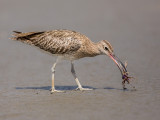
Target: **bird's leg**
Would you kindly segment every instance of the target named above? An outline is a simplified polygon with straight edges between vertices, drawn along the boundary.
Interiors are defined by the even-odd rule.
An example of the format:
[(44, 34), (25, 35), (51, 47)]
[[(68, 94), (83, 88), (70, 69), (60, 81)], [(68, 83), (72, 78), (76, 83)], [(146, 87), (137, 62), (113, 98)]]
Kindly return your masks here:
[(52, 73), (52, 84), (51, 93), (56, 92), (63, 92), (65, 91), (60, 91), (55, 89), (54, 81), (55, 69), (56, 66), (60, 59), (59, 56), (56, 61), (53, 65), (51, 69)]
[(79, 87), (75, 90), (81, 90), (79, 91), (88, 90), (92, 90), (94, 89), (87, 88), (83, 88), (78, 79), (74, 68), (74, 64), (75, 63), (71, 62), (71, 72), (74, 77), (75, 80), (78, 86)]

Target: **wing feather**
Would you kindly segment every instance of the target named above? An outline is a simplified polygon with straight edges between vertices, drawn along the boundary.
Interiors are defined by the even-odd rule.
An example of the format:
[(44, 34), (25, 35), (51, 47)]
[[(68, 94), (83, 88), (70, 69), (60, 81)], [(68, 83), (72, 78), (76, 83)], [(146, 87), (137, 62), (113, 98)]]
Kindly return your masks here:
[(14, 39), (19, 40), (26, 43), (36, 46), (40, 48), (53, 54), (67, 54), (72, 53), (76, 51), (80, 48), (82, 43), (81, 42), (76, 36), (79, 35), (79, 34), (73, 31), (63, 30), (53, 30), (55, 31), (39, 32), (34, 32), (26, 33), (16, 32), (15, 37)]

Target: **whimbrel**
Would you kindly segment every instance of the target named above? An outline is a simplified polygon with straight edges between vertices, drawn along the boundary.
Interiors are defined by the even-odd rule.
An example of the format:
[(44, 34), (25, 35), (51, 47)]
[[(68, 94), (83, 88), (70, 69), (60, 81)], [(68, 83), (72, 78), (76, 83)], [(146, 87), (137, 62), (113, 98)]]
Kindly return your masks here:
[(58, 62), (62, 59), (70, 60), (71, 62), (71, 72), (78, 86), (77, 90), (82, 90), (80, 91), (87, 90), (92, 90), (88, 88), (83, 88), (78, 79), (74, 68), (74, 60), (75, 60), (86, 57), (93, 57), (99, 55), (106, 55), (108, 56), (116, 63), (122, 74), (122, 76), (124, 80), (123, 82), (127, 81), (129, 77), (128, 76), (126, 68), (120, 60), (114, 55), (112, 46), (111, 45), (107, 40), (103, 40), (96, 43), (92, 42), (89, 38), (84, 35), (83, 35), (78, 32), (67, 30), (53, 30), (53, 31), (33, 32), (24, 33), (16, 31), (14, 31), (15, 33), (13, 38), (12, 39), (20, 41), (27, 44), (39, 47), (39, 48), (52, 54), (58, 56), (56, 61), (53, 65), (51, 71), (52, 69), (52, 82), (51, 93), (56, 92), (62, 92), (60, 91), (55, 89), (54, 81), (55, 69)]

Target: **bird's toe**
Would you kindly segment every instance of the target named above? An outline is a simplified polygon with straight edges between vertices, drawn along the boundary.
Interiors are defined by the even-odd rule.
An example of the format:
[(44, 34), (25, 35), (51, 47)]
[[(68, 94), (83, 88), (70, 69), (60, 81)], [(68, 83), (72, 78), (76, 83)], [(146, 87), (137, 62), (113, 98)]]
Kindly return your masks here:
[(91, 88), (82, 88), (84, 87), (80, 88), (79, 87), (74, 90), (77, 90), (83, 91), (90, 90), (94, 90)]

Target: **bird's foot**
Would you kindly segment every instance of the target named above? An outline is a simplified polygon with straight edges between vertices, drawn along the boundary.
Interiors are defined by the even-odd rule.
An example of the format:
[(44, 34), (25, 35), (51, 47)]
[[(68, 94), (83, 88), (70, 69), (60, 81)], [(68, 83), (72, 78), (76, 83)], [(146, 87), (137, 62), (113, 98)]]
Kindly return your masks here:
[(64, 91), (59, 90), (51, 89), (50, 92), (51, 90), (51, 94), (57, 92), (66, 92)]
[(83, 91), (88, 90), (94, 90), (90, 88), (86, 88), (80, 87), (79, 89), (79, 87), (74, 90), (77, 90)]

